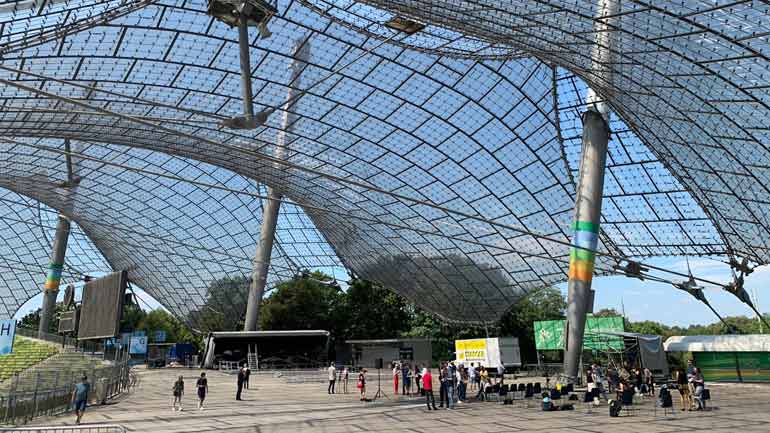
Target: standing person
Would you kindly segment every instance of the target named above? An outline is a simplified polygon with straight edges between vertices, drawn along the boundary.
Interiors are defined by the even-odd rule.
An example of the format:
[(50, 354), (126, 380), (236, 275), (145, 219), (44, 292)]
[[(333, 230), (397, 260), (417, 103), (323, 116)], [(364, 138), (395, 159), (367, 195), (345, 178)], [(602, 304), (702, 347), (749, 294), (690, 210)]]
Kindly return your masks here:
[(699, 411), (705, 409), (706, 405), (704, 397), (705, 381), (700, 369), (697, 367), (695, 367), (693, 372), (692, 383), (695, 391), (693, 395), (694, 400), (697, 404), (697, 408), (694, 410)]
[(393, 374), (394, 390), (394, 394), (397, 395), (399, 391), (399, 381), (400, 367), (398, 363), (393, 363)]
[(652, 373), (650, 369), (645, 367), (643, 371), (644, 382), (647, 388), (647, 392), (649, 396), (654, 396), (654, 378)]
[(485, 383), (489, 382), (489, 375), (488, 370), (484, 367), (482, 366), (479, 374), (481, 383)]
[(360, 392), (360, 401), (365, 401), (366, 397), (366, 375), (367, 369), (363, 369), (359, 372), (357, 386), (359, 388)]
[(591, 367), (586, 368), (586, 379), (587, 391), (588, 393), (593, 395), (593, 391), (595, 388), (594, 373)]
[(429, 410), (438, 410), (435, 404), (435, 398), (433, 393), (432, 380), (432, 376), (429, 369), (425, 368), (422, 372), (421, 376), (422, 380), (422, 388), (426, 397), (426, 403)]
[(202, 372), (199, 378), (196, 383), (197, 393), (199, 400), (198, 406), (199, 410), (203, 410), (203, 406), (205, 398), (208, 392), (208, 388), (206, 374), (205, 372)]
[(468, 372), (469, 377), (470, 389), (472, 391), (476, 389), (476, 382), (477, 372), (475, 366), (474, 368), (474, 363), (471, 363)]
[(692, 400), (695, 390), (692, 379), (694, 375), (696, 367), (695, 363), (693, 359), (688, 359), (686, 373), (688, 383), (690, 399), (690, 405), (692, 409), (694, 405)]
[(682, 368), (676, 369), (676, 381), (678, 389), (680, 394), (682, 407), (681, 410), (683, 411), (687, 410), (691, 408), (691, 397), (688, 380), (685, 372)]
[[(439, 371), (440, 399), (440, 407), (444, 408), (444, 403), (446, 402), (447, 398), (446, 399), (447, 394), (446, 390), (447, 374), (447, 366), (445, 362), (441, 362)], [(448, 402), (447, 405), (448, 408)]]
[(250, 374), (250, 370), (247, 364), (244, 364), (244, 387), (245, 389), (249, 389), (249, 382)]
[(174, 411), (178, 410), (179, 411), (183, 411), (182, 404), (182, 400), (184, 392), (184, 385), (183, 376), (180, 375), (174, 384), (172, 389), (174, 398), (172, 409)]
[(498, 365), (497, 370), (498, 375), (500, 378), (504, 378), (505, 368), (502, 364), (502, 363)]
[(468, 375), (467, 370), (462, 363), (458, 369), (458, 402), (461, 403), (466, 400), (466, 395), (468, 380)]
[(417, 390), (416, 395), (422, 395), (422, 385), (421, 381), (422, 377), (421, 371), (418, 365), (419, 364), (415, 364), (414, 377)]
[(402, 395), (406, 395), (409, 391), (410, 385), (409, 377), (410, 373), (410, 368), (407, 363), (403, 363), (401, 368), (402, 378)]
[(457, 385), (457, 369), (452, 360), (449, 365), (447, 372), (447, 409), (449, 410), (454, 409), (454, 395)]
[(243, 368), (242, 368), (238, 370), (237, 379), (237, 388), (236, 399), (237, 401), (241, 401), (241, 395), (245, 379), (245, 372)]
[(336, 373), (336, 369), (333, 361), (329, 366), (328, 371), (328, 377), (329, 383), (327, 391), (328, 394), (334, 394), (335, 392)]
[(341, 377), (342, 384), (343, 386), (343, 390), (344, 394), (348, 394), (349, 369), (347, 366), (344, 366), (343, 371)]
[(87, 376), (83, 375), (80, 383), (76, 384), (73, 390), (71, 401), (75, 404), (76, 420), (76, 424), (80, 424), (82, 417), (84, 414), (87, 406), (88, 396), (90, 389), (90, 385), (87, 380)]

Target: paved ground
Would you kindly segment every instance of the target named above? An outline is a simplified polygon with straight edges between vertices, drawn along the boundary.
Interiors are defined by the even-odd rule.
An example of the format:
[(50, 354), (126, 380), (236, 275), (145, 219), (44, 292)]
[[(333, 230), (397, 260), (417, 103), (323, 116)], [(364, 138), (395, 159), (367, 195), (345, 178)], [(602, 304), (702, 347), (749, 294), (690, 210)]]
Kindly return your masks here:
[[(703, 431), (731, 433), (768, 433), (770, 422), (770, 387), (754, 385), (712, 385), (712, 409), (705, 412), (682, 412), (677, 409), (674, 415), (654, 414), (652, 399), (646, 400), (632, 416), (610, 418), (605, 404), (588, 414), (580, 403), (574, 411), (543, 413), (535, 402), (528, 408), (521, 405), (505, 406), (489, 402), (470, 402), (453, 411), (427, 412), (420, 398), (398, 398), (370, 403), (359, 403), (352, 379), (350, 383), (350, 394), (327, 395), (325, 383), (286, 384), (284, 380), (267, 375), (252, 375), (251, 390), (244, 392), (242, 403), (234, 400), (235, 377), (217, 372), (209, 372), (210, 393), (205, 411), (197, 411), (193, 387), (198, 370), (165, 369), (139, 371), (140, 383), (137, 389), (114, 404), (89, 408), (84, 423), (111, 423), (123, 425), (130, 431), (147, 432), (257, 432), (261, 433), (286, 432), (340, 433), (345, 432), (516, 432), (521, 431), (551, 433), (561, 432), (582, 433), (671, 433)], [(186, 382), (185, 411), (176, 413), (171, 410), (171, 386), (177, 374), (183, 374)], [(37, 425), (72, 424), (73, 416), (38, 420)], [(376, 378), (370, 381), (374, 385), (369, 394), (376, 390)], [(388, 386), (388, 395), (393, 398), (392, 389)]]

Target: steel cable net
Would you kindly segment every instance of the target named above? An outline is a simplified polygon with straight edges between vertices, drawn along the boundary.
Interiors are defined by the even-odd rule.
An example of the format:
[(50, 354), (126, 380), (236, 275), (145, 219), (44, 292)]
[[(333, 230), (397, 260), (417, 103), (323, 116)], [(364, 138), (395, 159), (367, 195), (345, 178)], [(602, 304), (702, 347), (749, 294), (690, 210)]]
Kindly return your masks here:
[[(744, 90), (734, 67), (711, 73), (715, 65), (689, 61), (674, 42), (690, 41), (693, 58), (697, 41), (714, 47), (701, 55), (718, 56), (727, 29), (725, 20), (682, 26), (700, 16), (625, 1), (618, 25), (616, 79), (609, 84), (588, 73), (594, 11), (591, 3), (557, 4), (522, 2), (500, 5), (464, 2), (340, 2), (336, 1), (277, 2), (279, 14), (270, 22), (271, 38), (250, 41), (256, 111), (280, 106), (263, 127), (244, 132), (217, 128), (218, 121), (241, 113), (237, 32), (207, 15), (205, 1), (154, 2), (119, 17), (93, 14), (90, 23), (72, 31), (43, 5), (37, 13), (2, 15), (5, 22), (57, 29), (56, 38), (44, 32), (0, 34), (3, 45), (0, 134), (14, 139), (6, 147), (1, 186), (71, 214), (114, 268), (128, 268), (134, 281), (183, 318), (204, 302), (210, 282), (232, 273), (248, 273), (261, 217), (259, 197), (233, 192), (247, 183), (253, 193), (269, 185), (292, 201), (293, 224), (279, 219), (279, 245), (293, 253), (272, 252), (271, 282), (289, 277), (297, 267), (344, 265), (364, 277), (376, 280), (444, 318), (467, 321), (492, 321), (529, 290), (565, 280), (570, 237), (586, 80), (603, 93), (623, 120), (613, 118), (600, 249), (618, 256), (736, 253), (767, 263), (766, 151), (762, 143), (763, 89)], [(86, 157), (75, 160), (87, 173), (74, 193), (59, 189), (65, 175), (62, 139), (69, 138)], [(381, 24), (397, 13), (430, 23), (423, 35), (395, 34)], [(293, 44), (307, 37), (310, 55), (297, 80), (292, 80)], [(764, 6), (736, 7), (735, 19), (759, 27)], [(290, 87), (307, 92), (287, 108), (282, 106)], [(180, 179), (171, 185), (152, 169), (175, 174)], [(116, 160), (144, 171), (127, 171), (106, 163)], [(613, 262), (599, 258), (596, 272), (606, 272)], [(181, 171), (164, 166), (165, 158), (190, 168)], [(295, 114), (293, 124), (282, 124), (284, 108)], [(105, 2), (74, 2), (69, 7), (88, 8)], [(248, 209), (236, 227), (223, 223)], [(278, 145), (287, 165), (272, 161)], [(766, 66), (759, 58), (749, 58), (755, 71)], [(233, 300), (232, 311), (243, 311), (243, 301)], [(715, 8), (711, 14), (731, 14), (730, 10)], [(210, 185), (228, 185), (227, 194)], [(758, 99), (749, 104), (738, 95)]]

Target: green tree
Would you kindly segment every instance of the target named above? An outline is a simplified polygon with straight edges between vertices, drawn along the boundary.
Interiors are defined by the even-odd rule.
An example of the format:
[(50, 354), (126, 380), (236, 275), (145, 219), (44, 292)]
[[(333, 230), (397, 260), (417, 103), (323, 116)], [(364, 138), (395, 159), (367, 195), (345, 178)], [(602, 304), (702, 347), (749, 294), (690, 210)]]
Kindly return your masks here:
[(370, 281), (361, 279), (354, 279), (350, 284), (345, 294), (347, 305), (347, 314), (349, 318), (345, 333), (345, 338), (370, 339), (392, 338), (406, 332), (410, 327), (411, 312), (409, 303), (403, 298), (392, 291), (374, 284)]
[(616, 310), (612, 308), (603, 308), (598, 311), (594, 313), (593, 314), (594, 317), (614, 317), (621, 316), (623, 315)]
[(191, 343), (195, 345), (197, 349), (202, 349), (202, 339), (191, 332), (188, 327), (171, 314), (161, 309), (157, 309), (149, 312), (145, 315), (137, 325), (136, 330), (144, 330), (151, 342), (155, 342), (155, 331), (164, 331), (166, 334), (166, 342)]
[[(39, 308), (23, 316), (19, 321), (19, 325), (17, 326), (35, 330), (39, 329), (41, 308)], [(59, 315), (64, 309), (62, 303), (56, 303), (54, 309), (54, 313), (48, 327), (47, 333), (52, 334), (58, 334)]]
[(199, 331), (204, 335), (214, 331), (231, 331), (243, 329), (245, 311), (250, 283), (250, 279), (246, 276), (239, 275), (224, 277), (211, 282), (208, 289), (207, 298), (203, 305), (189, 314), (188, 321)]
[(500, 319), (499, 325), (501, 336), (513, 336), (518, 338), (522, 357), (522, 363), (533, 363), (537, 361), (534, 337), (534, 321), (563, 319), (567, 305), (563, 296), (559, 290), (553, 287), (545, 287), (533, 291), (513, 305), (511, 309)]
[(323, 329), (329, 331), (333, 339), (345, 336), (345, 327), (347, 322), (345, 297), (340, 287), (332, 282), (332, 278), (320, 272), (314, 272), (308, 275), (298, 276), (277, 285), (268, 298), (263, 300), (260, 310), (260, 329), (271, 330)]

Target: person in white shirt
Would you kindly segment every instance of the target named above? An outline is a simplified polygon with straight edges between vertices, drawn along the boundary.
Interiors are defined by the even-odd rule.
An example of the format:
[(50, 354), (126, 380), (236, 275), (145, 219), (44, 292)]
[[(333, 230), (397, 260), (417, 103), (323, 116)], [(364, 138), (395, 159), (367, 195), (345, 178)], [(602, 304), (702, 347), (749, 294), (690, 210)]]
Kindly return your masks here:
[(476, 388), (477, 380), (477, 372), (475, 367), (473, 363), (471, 363), (468, 372), (469, 374), (470, 390), (475, 390)]
[(328, 369), (328, 376), (329, 382), (328, 391), (327, 389), (328, 394), (334, 394), (335, 392), (336, 373), (336, 369), (334, 363), (335, 362), (332, 362)]

